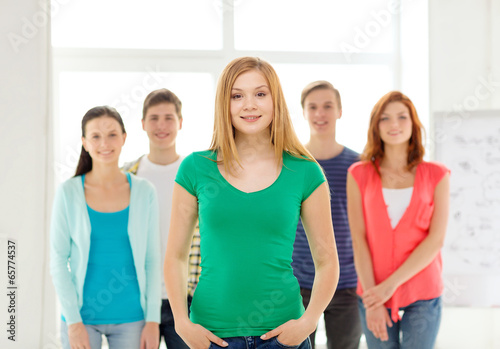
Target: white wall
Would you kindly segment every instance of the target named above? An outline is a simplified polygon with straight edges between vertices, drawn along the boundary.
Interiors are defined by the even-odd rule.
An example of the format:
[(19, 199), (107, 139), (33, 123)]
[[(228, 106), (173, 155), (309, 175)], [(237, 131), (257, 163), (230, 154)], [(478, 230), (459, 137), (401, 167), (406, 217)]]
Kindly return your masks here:
[[(500, 0), (457, 1), (449, 0), (431, 0), (429, 6), (430, 46), (430, 103), (431, 111), (464, 111), (500, 108)], [(490, 82), (487, 89), (483, 81)]]
[[(7, 239), (16, 240), (17, 251), (16, 270), (17, 274), (16, 307), (16, 342), (8, 341), (4, 325), (0, 326), (0, 348), (56, 348), (56, 328), (55, 296), (47, 270), (48, 216), (52, 195), (53, 162), (50, 147), (50, 113), (48, 101), (49, 62), (47, 14), (38, 0), (11, 1), (1, 0), (0, 22), (2, 26), (0, 30), (0, 119), (0, 159), (3, 165), (0, 177), (0, 192), (3, 196), (0, 202), (0, 323), (5, 324), (9, 321), (7, 290)], [(429, 50), (430, 112), (448, 111), (466, 115), (468, 109), (500, 109), (500, 0), (455, 1), (449, 0), (429, 0)], [(500, 309), (479, 309), (445, 308), (438, 344), (440, 348), (500, 348)], [(12, 45), (13, 34), (17, 35), (18, 45)], [(480, 335), (471, 336), (471, 330)]]
[[(53, 323), (55, 302), (47, 285), (47, 251), (46, 208), (49, 192), (47, 187), (48, 163), (48, 76), (48, 24), (49, 16), (42, 6), (43, 2), (35, 0), (13, 1), (2, 0), (0, 15), (1, 28), (0, 33), (0, 115), (1, 119), (0, 136), (0, 157), (3, 168), (0, 175), (0, 192), (2, 196), (0, 203), (0, 324), (0, 348), (52, 348), (41, 344), (42, 333), (54, 333)], [(8, 291), (7, 276), (7, 240), (16, 240), (16, 309), (15, 314), (7, 312), (11, 300), (6, 296)], [(15, 341), (9, 340), (6, 325), (10, 320), (10, 315), (15, 315)]]
[[(471, 111), (485, 109), (500, 109), (500, 0), (455, 1), (451, 0), (429, 0), (429, 31), (430, 105), (431, 116), (434, 112), (448, 112), (451, 118), (468, 118)], [(484, 349), (500, 348), (500, 309), (488, 308), (467, 308), (445, 307), (438, 341), (437, 348), (480, 348)]]

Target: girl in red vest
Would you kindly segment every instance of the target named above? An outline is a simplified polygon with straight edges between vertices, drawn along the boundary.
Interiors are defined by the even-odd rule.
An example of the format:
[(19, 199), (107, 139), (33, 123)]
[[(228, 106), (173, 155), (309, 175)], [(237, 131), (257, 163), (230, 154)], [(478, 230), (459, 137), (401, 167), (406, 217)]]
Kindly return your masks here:
[(413, 104), (408, 97), (394, 90), (382, 97), (372, 110), (367, 143), (360, 161), (350, 167), (347, 182), (348, 213), (353, 243), (355, 264), (358, 275), (359, 306), (363, 329), (369, 348), (434, 348), (441, 316), (441, 295), (443, 288), (441, 273), (442, 267), (440, 250), (444, 242), (449, 208), (449, 170), (441, 164), (423, 161), (424, 149), (422, 142), (423, 128)]

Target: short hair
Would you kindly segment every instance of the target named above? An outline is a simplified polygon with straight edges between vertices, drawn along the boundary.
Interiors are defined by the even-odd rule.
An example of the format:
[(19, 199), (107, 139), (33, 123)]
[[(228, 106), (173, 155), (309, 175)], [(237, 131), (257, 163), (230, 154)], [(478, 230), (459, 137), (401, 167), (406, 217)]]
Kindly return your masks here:
[(405, 95), (398, 91), (391, 91), (382, 97), (375, 105), (371, 113), (367, 139), (367, 143), (361, 156), (361, 160), (370, 162), (374, 165), (378, 173), (378, 168), (375, 163), (384, 157), (384, 144), (380, 136), (379, 123), (382, 114), (385, 110), (388, 104), (392, 102), (402, 102), (409, 110), (410, 117), (412, 122), (412, 133), (409, 142), (407, 161), (407, 169), (410, 170), (421, 162), (422, 162), (425, 151), (422, 140), (422, 135), (425, 131), (419, 118), (415, 107), (411, 100)]
[(162, 103), (170, 103), (174, 104), (176, 111), (177, 116), (178, 115), (179, 119), (182, 119), (182, 103), (178, 97), (172, 92), (165, 88), (155, 90), (148, 94), (144, 102), (143, 107), (143, 119), (145, 119), (147, 112), (149, 108)]
[(307, 97), (311, 92), (318, 90), (329, 90), (333, 91), (335, 95), (337, 100), (337, 104), (339, 109), (342, 109), (340, 93), (339, 92), (330, 82), (323, 80), (320, 80), (309, 83), (303, 90), (301, 96), (301, 105), (304, 110), (304, 104)]

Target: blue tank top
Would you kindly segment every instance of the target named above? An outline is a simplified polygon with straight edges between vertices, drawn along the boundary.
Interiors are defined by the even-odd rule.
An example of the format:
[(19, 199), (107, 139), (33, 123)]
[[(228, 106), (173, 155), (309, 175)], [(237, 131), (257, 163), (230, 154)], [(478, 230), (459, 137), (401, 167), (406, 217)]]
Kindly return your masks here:
[[(87, 205), (91, 228), (89, 258), (83, 292), (83, 305), (80, 312), (84, 324), (115, 324), (133, 322), (143, 320), (144, 316), (140, 301), (140, 291), (137, 279), (133, 256), (128, 234), (129, 207), (116, 212), (106, 213), (95, 211)], [(127, 172), (127, 179), (131, 186), (130, 175)], [(82, 186), (84, 182), (85, 175), (82, 175)]]

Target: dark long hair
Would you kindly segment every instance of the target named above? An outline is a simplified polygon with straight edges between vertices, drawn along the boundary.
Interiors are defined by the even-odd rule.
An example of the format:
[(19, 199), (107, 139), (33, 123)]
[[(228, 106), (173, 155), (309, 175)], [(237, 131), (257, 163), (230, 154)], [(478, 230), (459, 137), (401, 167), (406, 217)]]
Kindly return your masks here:
[[(126, 133), (123, 121), (119, 113), (113, 108), (109, 106), (96, 106), (98, 107), (91, 108), (84, 116), (81, 123), (82, 131), (82, 137), (85, 137), (86, 124), (93, 119), (106, 116), (115, 119), (120, 125), (123, 133)], [(82, 145), (81, 152), (79, 160), (75, 174), (75, 177), (89, 172), (92, 168), (92, 159), (89, 154)]]

